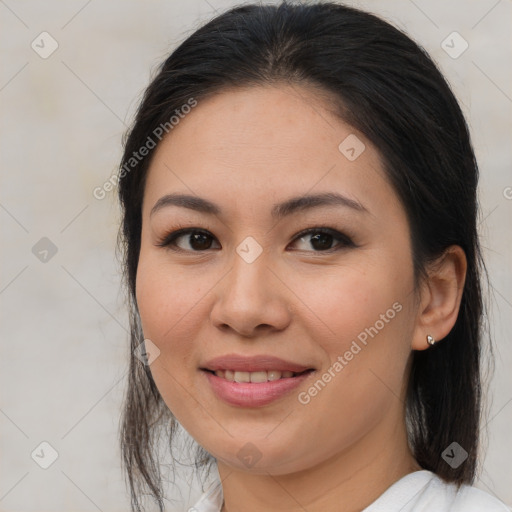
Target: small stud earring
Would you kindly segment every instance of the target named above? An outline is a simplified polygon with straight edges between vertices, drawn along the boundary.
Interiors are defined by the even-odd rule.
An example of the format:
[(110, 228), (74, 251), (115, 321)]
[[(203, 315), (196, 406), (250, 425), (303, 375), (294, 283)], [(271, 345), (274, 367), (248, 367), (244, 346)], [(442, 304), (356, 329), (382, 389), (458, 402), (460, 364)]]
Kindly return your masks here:
[(435, 339), (430, 335), (428, 335), (426, 336), (427, 340), (427, 343), (432, 346), (436, 343)]

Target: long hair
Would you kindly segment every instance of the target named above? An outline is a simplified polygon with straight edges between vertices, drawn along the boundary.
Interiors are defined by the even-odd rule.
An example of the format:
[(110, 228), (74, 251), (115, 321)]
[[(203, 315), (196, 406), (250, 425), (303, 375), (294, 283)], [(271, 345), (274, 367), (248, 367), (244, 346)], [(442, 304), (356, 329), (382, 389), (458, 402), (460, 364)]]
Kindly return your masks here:
[[(146, 90), (126, 140), (119, 172), (119, 197), (123, 215), (117, 245), (122, 252), (125, 283), (131, 315), (131, 354), (128, 385), (121, 422), (120, 439), (125, 471), (130, 485), (133, 511), (140, 511), (142, 494), (150, 495), (163, 511), (163, 495), (157, 440), (163, 431), (171, 447), (177, 422), (165, 405), (148, 369), (133, 354), (143, 339), (135, 296), (135, 286), (141, 238), (141, 208), (146, 176), (154, 150), (134, 161), (134, 155), (151, 140), (157, 143), (162, 127), (170, 128), (170, 119), (186, 105), (232, 88), (281, 83), (311, 85), (331, 100), (327, 106), (343, 120), (366, 136), (379, 150), (385, 172), (405, 209), (410, 227), (415, 287), (426, 274), (427, 265), (453, 243), (463, 248), (467, 261), (467, 272), (458, 317), (452, 330), (443, 341), (426, 351), (414, 351), (407, 391), (406, 416), (410, 447), (420, 466), (455, 484), (472, 483), (476, 475), (481, 407), (481, 344), (485, 304), (482, 300), (481, 277), (487, 274), (481, 254), (477, 230), (478, 205), (477, 198), (478, 168), (465, 119), (451, 88), (424, 49), (397, 28), (371, 14), (332, 2), (304, 5), (283, 3), (279, 5), (246, 5), (229, 10), (199, 28), (167, 57)], [(441, 456), (454, 440), (469, 454), (463, 464), (453, 468)], [(199, 447), (198, 466), (215, 461)]]

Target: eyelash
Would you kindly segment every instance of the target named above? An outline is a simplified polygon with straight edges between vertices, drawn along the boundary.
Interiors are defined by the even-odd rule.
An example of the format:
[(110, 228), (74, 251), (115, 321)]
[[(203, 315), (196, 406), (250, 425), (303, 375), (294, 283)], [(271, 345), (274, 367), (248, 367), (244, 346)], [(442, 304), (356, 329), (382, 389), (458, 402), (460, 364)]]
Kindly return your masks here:
[[(311, 234), (325, 234), (331, 236), (340, 243), (336, 246), (329, 249), (317, 251), (313, 250), (304, 252), (325, 253), (332, 253), (340, 250), (344, 248), (358, 247), (349, 236), (334, 229), (327, 227), (317, 227), (305, 229), (297, 234), (291, 242), (295, 242), (301, 238)], [(174, 243), (178, 238), (188, 234), (201, 234), (216, 239), (209, 231), (198, 228), (183, 228), (171, 232), (163, 236), (155, 245), (164, 248), (177, 252), (194, 253), (199, 253), (206, 252), (213, 249), (206, 249), (201, 251), (187, 250), (175, 246)]]

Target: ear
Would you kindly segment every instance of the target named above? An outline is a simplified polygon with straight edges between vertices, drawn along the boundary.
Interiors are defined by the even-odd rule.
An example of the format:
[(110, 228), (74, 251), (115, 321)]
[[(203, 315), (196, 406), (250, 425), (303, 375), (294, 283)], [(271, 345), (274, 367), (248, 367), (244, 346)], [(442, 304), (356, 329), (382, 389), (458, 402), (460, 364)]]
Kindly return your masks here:
[(424, 350), (431, 347), (427, 341), (427, 335), (431, 335), (437, 343), (448, 335), (455, 324), (458, 314), (466, 277), (467, 263), (465, 253), (460, 246), (452, 245), (434, 262), (428, 268), (428, 278), (422, 282), (420, 293), (421, 299), (417, 314), (417, 319), (412, 342), (412, 350)]

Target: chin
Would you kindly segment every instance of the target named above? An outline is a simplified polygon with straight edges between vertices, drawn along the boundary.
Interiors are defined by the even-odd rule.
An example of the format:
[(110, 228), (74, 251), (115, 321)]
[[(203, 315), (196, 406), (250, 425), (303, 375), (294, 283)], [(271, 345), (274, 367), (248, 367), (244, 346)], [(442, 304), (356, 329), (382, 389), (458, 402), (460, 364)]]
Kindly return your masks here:
[(288, 474), (304, 470), (313, 465), (314, 461), (309, 460), (307, 453), (301, 454), (297, 452), (297, 446), (300, 442), (305, 447), (303, 440), (291, 442), (289, 437), (286, 441), (277, 438), (272, 442), (268, 439), (256, 440), (248, 438), (238, 439), (232, 438), (221, 441), (217, 441), (210, 451), (206, 443), (201, 445), (218, 461), (235, 470), (253, 474), (272, 475), (276, 476)]

